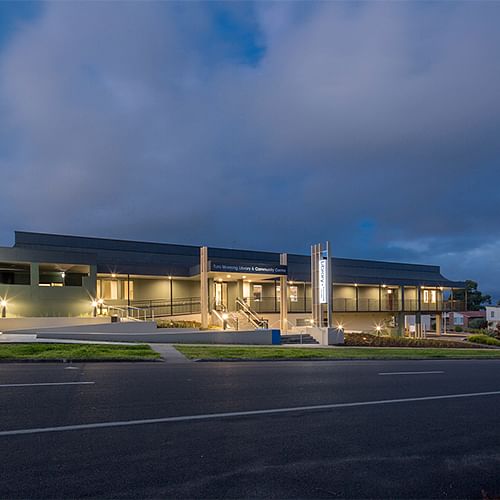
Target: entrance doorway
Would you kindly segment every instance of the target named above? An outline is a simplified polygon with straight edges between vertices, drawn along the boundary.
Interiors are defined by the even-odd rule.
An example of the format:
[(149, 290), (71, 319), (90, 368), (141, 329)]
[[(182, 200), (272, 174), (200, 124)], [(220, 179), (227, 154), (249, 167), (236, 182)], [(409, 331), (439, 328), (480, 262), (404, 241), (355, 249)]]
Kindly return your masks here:
[(226, 282), (214, 282), (214, 309), (217, 311), (225, 311), (227, 308), (227, 292), (228, 288)]

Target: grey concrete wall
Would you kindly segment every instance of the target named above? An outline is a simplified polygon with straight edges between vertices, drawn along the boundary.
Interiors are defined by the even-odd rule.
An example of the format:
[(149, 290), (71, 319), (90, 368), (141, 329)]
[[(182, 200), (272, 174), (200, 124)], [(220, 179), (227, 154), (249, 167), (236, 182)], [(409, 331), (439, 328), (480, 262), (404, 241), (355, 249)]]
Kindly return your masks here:
[(158, 330), (156, 322), (150, 321), (146, 322), (101, 323), (67, 325), (61, 326), (48, 326), (38, 325), (31, 328), (24, 328), (21, 330), (16, 330), (16, 333), (38, 333), (42, 334), (51, 333), (57, 334), (72, 333), (119, 333), (156, 333)]
[[(84, 332), (41, 332), (37, 338), (55, 339), (84, 340), (115, 341), (134, 342), (169, 343), (198, 344), (231, 344), (254, 345), (273, 345), (273, 330), (264, 330), (233, 332), (204, 331), (166, 332), (164, 328), (155, 333), (143, 333), (123, 332), (119, 333), (111, 332), (96, 333)], [(274, 335), (275, 344), (279, 344), (279, 333)]]
[(15, 330), (42, 329), (43, 328), (76, 327), (82, 325), (95, 325), (91, 328), (97, 326), (101, 329), (110, 324), (110, 317), (84, 318), (68, 318), (46, 317), (32, 317), (30, 318), (0, 318), (0, 332), (5, 332)]

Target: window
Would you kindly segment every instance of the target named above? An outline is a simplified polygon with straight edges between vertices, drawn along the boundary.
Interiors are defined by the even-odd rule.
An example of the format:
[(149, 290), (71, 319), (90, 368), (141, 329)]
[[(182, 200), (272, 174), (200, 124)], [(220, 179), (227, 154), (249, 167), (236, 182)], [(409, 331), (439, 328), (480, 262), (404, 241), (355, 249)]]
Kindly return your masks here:
[(436, 303), (437, 301), (437, 291), (435, 290), (429, 290), (425, 289), (424, 291), (423, 289), (423, 302), (426, 303)]
[(281, 289), (280, 285), (276, 285), (276, 299), (278, 303), (281, 302)]
[(491, 312), (491, 313), (490, 317), (493, 318), (495, 317), (495, 313), (493, 309)]
[(253, 285), (253, 301), (256, 302), (261, 302), (262, 300), (262, 285)]
[(107, 300), (118, 300), (118, 280), (103, 280), (101, 284), (101, 294), (100, 298)]
[(97, 279), (97, 297), (106, 300), (134, 300), (134, 281), (125, 280)]
[(31, 281), (30, 274), (30, 264), (12, 263), (8, 263), (2, 262), (0, 265), (0, 284), (25, 285), (30, 285)]
[(125, 300), (133, 300), (134, 298), (134, 282), (132, 281), (121, 281), (122, 288), (121, 297)]
[(83, 286), (83, 279), (89, 275), (90, 270), (89, 266), (82, 265), (60, 264), (40, 264), (39, 269), (39, 286), (44, 287)]
[(294, 285), (289, 287), (290, 302), (298, 302), (298, 286), (297, 286)]

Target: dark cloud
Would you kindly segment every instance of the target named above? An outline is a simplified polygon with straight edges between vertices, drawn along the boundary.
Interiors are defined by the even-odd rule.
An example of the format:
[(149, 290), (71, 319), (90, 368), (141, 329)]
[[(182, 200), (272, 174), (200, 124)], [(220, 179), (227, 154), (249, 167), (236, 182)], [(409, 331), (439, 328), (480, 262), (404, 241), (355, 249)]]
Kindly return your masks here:
[(500, 293), (500, 272), (494, 268), (500, 245), (497, 219), (500, 148), (498, 137), (500, 118), (500, 3), (259, 3), (255, 4), (81, 3), (47, 3), (40, 16), (17, 30), (0, 52), (0, 145), (2, 237), (7, 242), (13, 229), (24, 229), (306, 252), (312, 241), (330, 239), (337, 255), (440, 263), (451, 278), (478, 278), (485, 289)]

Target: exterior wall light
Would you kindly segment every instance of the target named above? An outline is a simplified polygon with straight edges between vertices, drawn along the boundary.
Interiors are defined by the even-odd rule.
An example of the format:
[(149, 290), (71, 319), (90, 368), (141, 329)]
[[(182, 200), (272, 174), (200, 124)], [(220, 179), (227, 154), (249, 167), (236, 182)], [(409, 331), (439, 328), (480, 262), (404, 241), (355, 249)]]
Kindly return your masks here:
[(231, 275), (229, 274), (225, 277), (230, 278), (231, 278)]
[(116, 278), (116, 273), (112, 273), (111, 276), (112, 278)]
[(4, 318), (6, 318), (6, 314), (7, 302), (5, 299), (2, 299), (0, 302), (1, 313), (1, 317)]
[(172, 276), (168, 276), (168, 279), (171, 280), (172, 280)]

